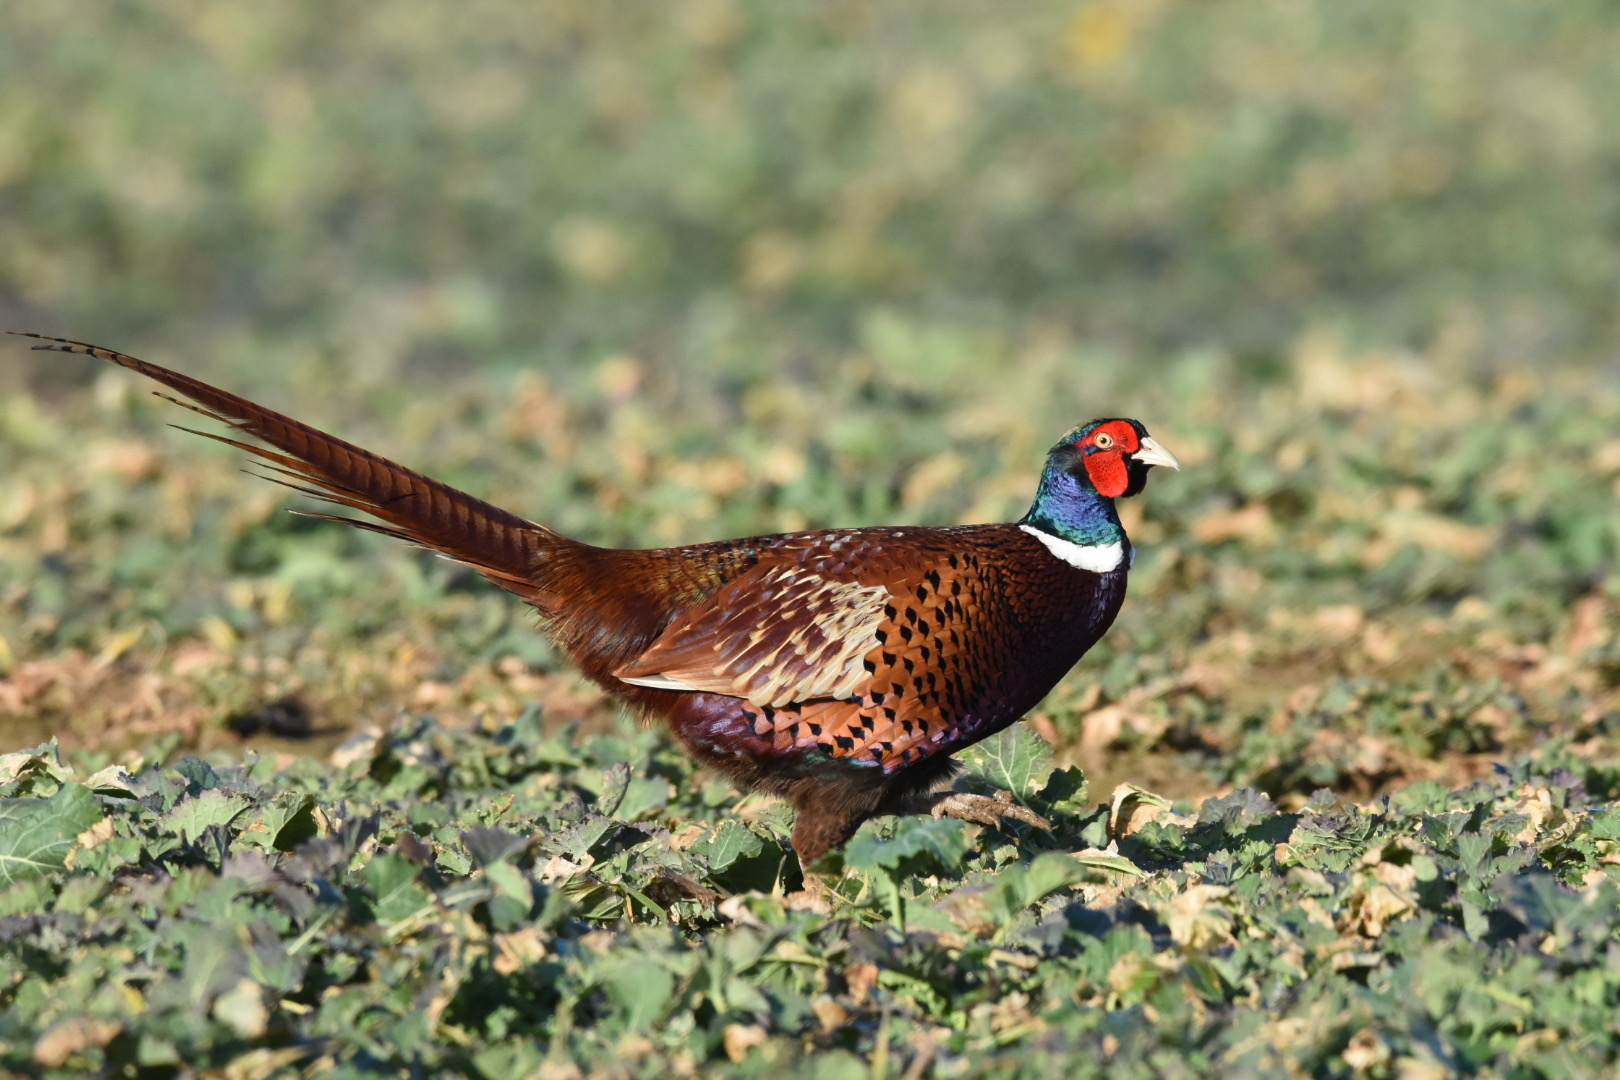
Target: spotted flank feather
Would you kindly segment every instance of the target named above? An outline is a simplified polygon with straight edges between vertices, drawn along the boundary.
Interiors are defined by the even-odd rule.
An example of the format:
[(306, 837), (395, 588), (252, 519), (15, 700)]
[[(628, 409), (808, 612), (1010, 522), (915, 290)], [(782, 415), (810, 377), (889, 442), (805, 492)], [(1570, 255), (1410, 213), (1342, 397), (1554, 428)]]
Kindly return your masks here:
[[(648, 650), (614, 674), (631, 684), (738, 697), (741, 724), (762, 755), (790, 759), (809, 754), (880, 769), (886, 773), (969, 744), (1021, 712), (1020, 673), (1090, 643), (1086, 631), (1101, 609), (1117, 605), (1122, 589), (1097, 587), (1106, 578), (1052, 558), (1041, 543), (1011, 525), (927, 531), (878, 529), (785, 536), (760, 552), (758, 564), (673, 620)], [(1041, 555), (1009, 567), (1008, 550)]]

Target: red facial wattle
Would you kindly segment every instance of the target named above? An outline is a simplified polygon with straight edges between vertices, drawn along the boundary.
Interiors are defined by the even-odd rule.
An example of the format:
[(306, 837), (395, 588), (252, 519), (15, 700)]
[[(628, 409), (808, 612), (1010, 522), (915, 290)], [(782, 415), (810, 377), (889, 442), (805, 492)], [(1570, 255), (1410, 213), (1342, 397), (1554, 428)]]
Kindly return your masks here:
[(1100, 425), (1078, 443), (1089, 478), (1097, 492), (1105, 497), (1116, 498), (1123, 496), (1130, 486), (1130, 477), (1126, 456), (1139, 448), (1137, 433), (1131, 425), (1122, 421), (1115, 421)]
[(1085, 465), (1092, 483), (1098, 493), (1106, 497), (1115, 498), (1122, 496), (1129, 486), (1129, 475), (1123, 452), (1116, 447), (1106, 450), (1094, 450), (1084, 456)]

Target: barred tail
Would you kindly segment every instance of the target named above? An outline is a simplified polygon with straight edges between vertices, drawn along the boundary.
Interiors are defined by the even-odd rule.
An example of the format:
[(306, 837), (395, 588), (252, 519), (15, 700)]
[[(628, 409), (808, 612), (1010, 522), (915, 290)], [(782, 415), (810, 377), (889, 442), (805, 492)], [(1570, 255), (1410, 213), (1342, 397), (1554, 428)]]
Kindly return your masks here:
[(328, 514), (310, 515), (393, 536), (439, 552), (472, 567), (494, 583), (521, 596), (543, 610), (554, 611), (559, 598), (546, 589), (537, 570), (563, 549), (586, 547), (540, 525), (260, 405), (158, 365), (85, 343), (33, 333), (11, 332), (45, 342), (34, 349), (81, 354), (98, 358), (147, 376), (197, 403), (171, 400), (268, 444), (274, 451), (225, 436), (186, 428), (181, 429), (230, 445), (259, 458), (269, 470), (287, 478), (264, 477), (327, 502), (360, 510), (380, 520), (375, 522)]

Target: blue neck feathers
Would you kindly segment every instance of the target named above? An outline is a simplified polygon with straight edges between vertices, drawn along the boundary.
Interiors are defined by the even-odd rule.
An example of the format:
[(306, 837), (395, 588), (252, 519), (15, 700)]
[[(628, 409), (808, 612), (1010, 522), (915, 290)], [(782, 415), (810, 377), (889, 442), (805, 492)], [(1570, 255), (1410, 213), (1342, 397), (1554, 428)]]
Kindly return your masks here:
[(1098, 493), (1081, 467), (1078, 476), (1055, 462), (1048, 461), (1033, 504), (1020, 522), (1073, 543), (1087, 546), (1108, 544), (1125, 541), (1125, 534), (1112, 499)]

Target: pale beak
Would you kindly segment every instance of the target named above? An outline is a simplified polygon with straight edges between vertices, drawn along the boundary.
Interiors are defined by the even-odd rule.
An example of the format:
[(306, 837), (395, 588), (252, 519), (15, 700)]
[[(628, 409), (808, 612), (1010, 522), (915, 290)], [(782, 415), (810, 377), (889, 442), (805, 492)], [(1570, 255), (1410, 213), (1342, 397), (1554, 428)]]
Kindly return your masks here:
[(1166, 466), (1179, 471), (1180, 465), (1175, 455), (1151, 437), (1142, 437), (1140, 445), (1140, 449), (1131, 456), (1135, 460), (1141, 464)]

